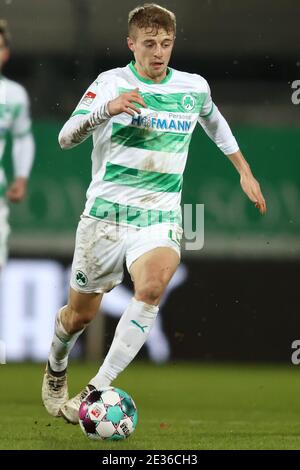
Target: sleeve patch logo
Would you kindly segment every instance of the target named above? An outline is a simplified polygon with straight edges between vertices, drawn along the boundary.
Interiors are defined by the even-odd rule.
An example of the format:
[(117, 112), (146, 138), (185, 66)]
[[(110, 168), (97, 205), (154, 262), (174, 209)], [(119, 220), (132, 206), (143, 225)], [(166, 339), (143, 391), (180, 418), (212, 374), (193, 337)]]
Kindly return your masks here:
[(96, 94), (90, 91), (88, 91), (83, 98), (81, 102), (81, 104), (88, 106), (90, 106), (95, 98), (96, 96)]

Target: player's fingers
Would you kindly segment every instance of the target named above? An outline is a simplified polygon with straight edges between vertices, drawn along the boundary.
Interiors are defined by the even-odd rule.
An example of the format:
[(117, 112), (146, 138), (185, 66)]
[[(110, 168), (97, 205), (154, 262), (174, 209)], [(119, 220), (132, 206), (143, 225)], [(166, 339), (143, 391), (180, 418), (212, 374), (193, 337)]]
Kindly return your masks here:
[(265, 200), (263, 198), (263, 200), (261, 204), (261, 214), (265, 214), (267, 209)]
[[(130, 109), (131, 109), (135, 106), (129, 101), (127, 100), (122, 103), (121, 113), (122, 112), (127, 112), (129, 108)], [(140, 110), (136, 111), (140, 113)]]
[(147, 107), (143, 99), (140, 95), (136, 94), (130, 94), (129, 98), (127, 98), (131, 101), (133, 101), (140, 104), (141, 106), (146, 107)]
[(260, 189), (260, 187), (258, 184), (258, 189), (257, 200), (259, 208), (261, 214), (264, 214), (266, 211), (266, 203), (264, 198)]
[[(125, 107), (129, 107), (127, 106), (131, 107), (134, 106), (133, 102), (140, 104), (141, 104), (139, 98), (134, 99), (129, 96), (124, 96), (123, 99), (123, 106)], [(138, 112), (140, 113), (141, 111), (139, 110)]]
[(124, 111), (122, 111), (131, 116), (134, 116), (134, 112), (128, 107), (125, 107)]
[(261, 215), (264, 215), (266, 211), (265, 207), (262, 205), (259, 206), (259, 211)]
[(128, 108), (140, 114), (141, 112), (140, 108), (139, 108), (135, 105), (132, 103), (128, 101), (125, 105), (126, 108), (128, 109)]
[(145, 107), (146, 105), (140, 93), (138, 88), (136, 88), (136, 89), (128, 93), (131, 95), (135, 98), (139, 98), (144, 103)]
[(259, 210), (262, 215), (266, 213), (266, 204), (264, 199), (263, 199), (259, 201), (258, 200), (255, 204), (255, 207)]
[(124, 111), (125, 113), (133, 117), (134, 117), (134, 113), (128, 109)]
[(139, 96), (132, 101), (134, 101), (140, 104), (141, 106), (146, 107), (147, 107), (146, 103), (145, 102), (141, 96)]

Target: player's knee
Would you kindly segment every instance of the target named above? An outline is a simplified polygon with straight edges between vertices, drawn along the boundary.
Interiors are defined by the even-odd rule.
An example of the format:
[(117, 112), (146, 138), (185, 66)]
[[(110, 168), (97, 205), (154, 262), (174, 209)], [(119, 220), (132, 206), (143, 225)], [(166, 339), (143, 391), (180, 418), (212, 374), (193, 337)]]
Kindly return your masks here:
[(147, 282), (142, 286), (137, 286), (135, 290), (135, 297), (136, 299), (152, 305), (158, 303), (164, 289), (164, 287), (163, 283), (158, 280), (153, 280), (148, 282)]
[(65, 319), (64, 323), (67, 328), (66, 328), (69, 333), (75, 332), (80, 330), (87, 326), (93, 319), (98, 312), (94, 310), (88, 310), (85, 308), (77, 308), (71, 305), (66, 308), (64, 319)]

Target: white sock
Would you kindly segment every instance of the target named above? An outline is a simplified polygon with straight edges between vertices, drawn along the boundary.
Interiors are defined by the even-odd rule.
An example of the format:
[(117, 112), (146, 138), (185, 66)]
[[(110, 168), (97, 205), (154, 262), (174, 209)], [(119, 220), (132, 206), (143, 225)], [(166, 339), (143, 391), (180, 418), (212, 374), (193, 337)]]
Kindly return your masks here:
[(112, 344), (104, 361), (97, 374), (89, 383), (93, 385), (98, 389), (109, 385), (127, 366), (134, 358), (145, 342), (158, 313), (159, 307), (150, 305), (132, 298), (131, 302), (123, 314), (117, 326)]
[(75, 344), (78, 338), (84, 330), (83, 329), (73, 334), (67, 333), (61, 321), (60, 316), (61, 312), (64, 307), (62, 307), (59, 311), (56, 317), (55, 322), (55, 329), (50, 351), (49, 356), (49, 361), (51, 369), (56, 372), (60, 372), (67, 368), (68, 361), (68, 357), (71, 350)]

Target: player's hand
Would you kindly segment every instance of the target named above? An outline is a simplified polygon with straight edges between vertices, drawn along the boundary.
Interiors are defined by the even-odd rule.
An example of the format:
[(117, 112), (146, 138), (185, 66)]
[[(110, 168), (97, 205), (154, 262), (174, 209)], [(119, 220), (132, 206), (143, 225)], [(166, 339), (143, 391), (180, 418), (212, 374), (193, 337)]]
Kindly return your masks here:
[(134, 117), (135, 112), (140, 114), (141, 112), (140, 108), (139, 108), (133, 103), (137, 103), (146, 108), (147, 107), (143, 99), (139, 93), (139, 89), (137, 88), (132, 91), (123, 93), (113, 100), (109, 101), (108, 106), (108, 111), (111, 116), (115, 116), (124, 112)]
[(22, 177), (19, 177), (14, 181), (8, 189), (6, 193), (6, 197), (12, 202), (16, 203), (22, 201), (24, 198), (26, 193), (27, 185), (27, 179)]
[(242, 173), (240, 179), (240, 183), (243, 190), (249, 198), (255, 205), (255, 207), (259, 210), (262, 215), (266, 213), (266, 203), (264, 198), (259, 184), (252, 174), (248, 172), (246, 173)]

